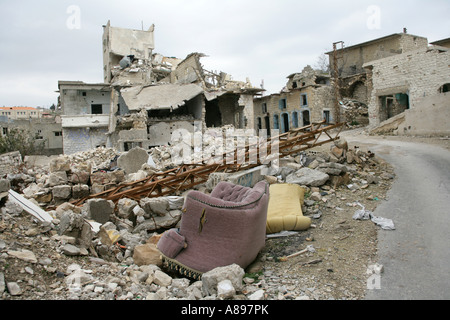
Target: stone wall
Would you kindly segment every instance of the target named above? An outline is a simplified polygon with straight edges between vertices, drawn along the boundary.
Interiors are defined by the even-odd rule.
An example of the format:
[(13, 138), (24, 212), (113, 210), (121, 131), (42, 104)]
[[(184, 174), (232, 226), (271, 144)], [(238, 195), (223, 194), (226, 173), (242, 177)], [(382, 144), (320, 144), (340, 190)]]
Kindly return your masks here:
[(430, 48), (417, 50), (383, 59), (377, 60), (365, 65), (369, 71), (373, 89), (369, 98), (369, 118), (371, 126), (377, 125), (384, 120), (380, 116), (382, 105), (381, 97), (399, 94), (408, 94), (409, 109), (418, 109), (424, 107), (419, 103), (423, 98), (439, 94), (439, 89), (446, 83), (450, 83), (450, 51), (431, 47)]
[(426, 97), (419, 101), (420, 108), (405, 111), (405, 122), (399, 125), (397, 133), (400, 135), (434, 136), (450, 136), (450, 128), (449, 124), (450, 114), (450, 93), (441, 93), (437, 95)]
[(108, 128), (92, 128), (82, 127), (80, 128), (63, 128), (63, 134), (64, 138), (63, 143), (64, 154), (72, 154), (83, 151), (94, 149), (99, 146), (106, 146), (107, 142), (107, 136)]

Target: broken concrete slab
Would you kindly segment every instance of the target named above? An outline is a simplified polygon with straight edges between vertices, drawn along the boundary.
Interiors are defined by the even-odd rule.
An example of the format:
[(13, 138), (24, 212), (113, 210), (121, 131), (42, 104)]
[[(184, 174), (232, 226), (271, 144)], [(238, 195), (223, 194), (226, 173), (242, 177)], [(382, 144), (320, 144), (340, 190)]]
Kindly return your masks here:
[(136, 147), (125, 153), (120, 156), (117, 161), (118, 166), (125, 171), (126, 174), (134, 173), (141, 169), (142, 165), (147, 163), (149, 156), (146, 150), (142, 148)]
[(286, 177), (286, 183), (290, 183), (313, 187), (318, 187), (324, 185), (329, 178), (329, 175), (318, 170), (307, 168), (303, 168), (291, 174)]

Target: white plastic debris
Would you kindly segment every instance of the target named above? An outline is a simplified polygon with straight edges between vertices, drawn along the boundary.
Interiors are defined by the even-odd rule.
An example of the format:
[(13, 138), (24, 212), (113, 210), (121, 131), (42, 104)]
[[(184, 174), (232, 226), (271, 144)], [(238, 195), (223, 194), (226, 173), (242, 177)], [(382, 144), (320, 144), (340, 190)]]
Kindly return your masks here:
[(393, 220), (385, 218), (374, 216), (372, 212), (368, 210), (366, 210), (364, 206), (357, 202), (356, 204), (360, 206), (362, 208), (361, 210), (357, 210), (353, 216), (353, 219), (358, 220), (370, 220), (381, 227), (382, 229), (387, 230), (395, 230), (395, 226), (393, 222)]

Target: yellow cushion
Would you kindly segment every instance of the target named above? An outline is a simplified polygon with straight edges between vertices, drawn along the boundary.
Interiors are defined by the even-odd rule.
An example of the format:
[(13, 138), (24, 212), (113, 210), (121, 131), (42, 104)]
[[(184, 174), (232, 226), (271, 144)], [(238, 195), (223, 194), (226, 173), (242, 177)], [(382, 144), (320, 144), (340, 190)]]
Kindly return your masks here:
[(267, 217), (266, 230), (267, 234), (277, 233), (283, 231), (302, 231), (308, 229), (311, 224), (311, 219), (303, 216), (301, 207), (303, 203), (305, 190), (297, 184), (272, 184), (270, 187), (270, 194)]

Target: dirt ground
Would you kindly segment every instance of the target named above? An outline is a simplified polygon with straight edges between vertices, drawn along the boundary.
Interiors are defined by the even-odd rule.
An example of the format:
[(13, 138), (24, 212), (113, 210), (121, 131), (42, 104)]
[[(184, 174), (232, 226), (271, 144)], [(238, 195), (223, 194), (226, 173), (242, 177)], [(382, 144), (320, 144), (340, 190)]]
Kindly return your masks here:
[[(318, 210), (322, 213), (319, 219), (313, 219), (314, 227), (292, 236), (267, 240), (263, 253), (265, 254), (264, 268), (271, 270), (286, 282), (290, 283), (291, 291), (286, 293), (285, 298), (302, 296), (321, 300), (336, 299), (363, 299), (367, 288), (367, 280), (370, 275), (366, 274), (368, 266), (377, 263), (377, 233), (381, 228), (369, 220), (354, 220), (353, 216), (357, 210), (361, 209), (357, 202), (364, 206), (366, 210), (374, 212), (378, 204), (385, 200), (386, 195), (392, 184), (394, 175), (392, 167), (380, 160), (381, 164), (378, 168), (378, 174), (384, 173), (393, 174), (387, 179), (381, 179), (379, 183), (369, 185), (366, 189), (350, 190), (345, 186), (340, 186), (334, 194), (323, 196), (328, 200), (317, 204), (312, 208), (307, 208), (304, 214), (310, 217), (314, 217), (314, 212)], [(287, 259), (283, 258), (305, 249), (310, 244), (316, 252), (309, 252)]]

